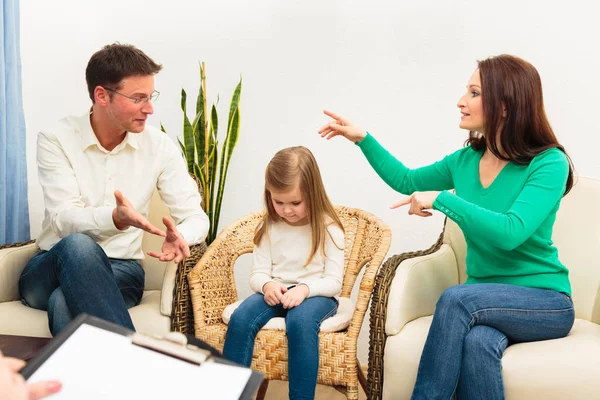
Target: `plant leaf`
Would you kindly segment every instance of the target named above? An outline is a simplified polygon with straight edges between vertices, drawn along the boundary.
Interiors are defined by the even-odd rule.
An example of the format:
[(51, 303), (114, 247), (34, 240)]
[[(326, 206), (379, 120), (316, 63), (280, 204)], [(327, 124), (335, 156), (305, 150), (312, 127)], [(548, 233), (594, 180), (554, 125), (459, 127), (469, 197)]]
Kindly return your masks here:
[(201, 185), (204, 185), (206, 181), (204, 174), (202, 172), (199, 167), (197, 163), (194, 163), (193, 167), (194, 175), (199, 178)]
[(240, 76), (240, 80), (234, 91), (230, 105), (230, 109), (228, 117), (228, 124), (227, 131), (229, 135), (229, 133), (231, 128), (230, 126), (232, 122), (234, 112), (235, 112), (239, 105), (240, 98), (241, 94), (242, 84), (242, 79)]
[(211, 110), (210, 129), (210, 138), (209, 147), (210, 151), (209, 164), (209, 171), (208, 175), (210, 178), (210, 186), (211, 200), (213, 200), (211, 209), (214, 210), (215, 205), (214, 200), (215, 198), (214, 191), (216, 179), (216, 175), (218, 164), (218, 160), (219, 156), (218, 151), (218, 116), (215, 104), (213, 105)]
[(230, 128), (228, 132), (222, 148), (219, 183), (216, 201), (216, 205), (214, 210), (215, 214), (215, 220), (218, 222), (220, 214), (227, 173), (231, 157), (239, 136), (240, 120), (240, 116), (239, 107), (236, 107), (230, 125), (229, 123)]
[(196, 107), (196, 114), (197, 114), (204, 110), (204, 100), (205, 102), (204, 96), (200, 97), (200, 93), (203, 92), (203, 82), (206, 78), (204, 72), (202, 68), (202, 64), (203, 63), (199, 62), (200, 72), (200, 87), (199, 94), (197, 98)]
[(184, 152), (187, 163), (188, 171), (190, 173), (194, 173), (193, 165), (195, 161), (195, 156), (194, 139), (191, 125), (186, 112), (186, 105), (187, 95), (184, 89), (182, 89), (181, 96), (181, 106), (183, 113), (184, 120), (183, 123), (183, 135), (185, 152)]
[(211, 125), (210, 129), (211, 131), (211, 135), (214, 134), (215, 139), (218, 135), (218, 116), (217, 112), (216, 107), (217, 106), (213, 105), (211, 111)]
[(218, 142), (217, 144), (216, 140), (212, 146), (211, 155), (209, 161), (209, 183), (212, 200), (213, 202), (211, 224), (210, 228), (211, 236), (214, 241), (216, 230), (218, 223), (217, 215), (218, 214), (214, 213), (215, 209), (215, 205), (214, 201), (216, 197), (214, 188), (215, 186), (216, 176), (218, 164), (218, 153), (217, 148)]
[(196, 161), (201, 164), (203, 163), (205, 150), (204, 149), (204, 129), (201, 128), (202, 121), (204, 120), (203, 115), (203, 111), (202, 111), (196, 115), (192, 123), (192, 134), (194, 138), (196, 153)]
[(183, 156), (185, 157), (185, 148), (183, 144), (179, 138), (177, 138), (177, 140), (181, 150)]
[[(196, 117), (196, 124), (194, 128), (194, 133), (195, 139), (198, 155), (198, 161), (201, 165), (204, 164), (205, 156), (205, 145), (206, 119), (204, 113), (204, 108), (197, 112)], [(201, 85), (198, 96), (198, 101), (205, 102), (205, 94)]]

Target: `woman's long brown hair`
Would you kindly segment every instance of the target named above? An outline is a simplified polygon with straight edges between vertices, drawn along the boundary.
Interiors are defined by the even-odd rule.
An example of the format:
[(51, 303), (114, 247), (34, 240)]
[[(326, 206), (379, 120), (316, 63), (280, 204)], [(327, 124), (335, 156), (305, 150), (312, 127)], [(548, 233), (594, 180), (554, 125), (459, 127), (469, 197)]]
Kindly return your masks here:
[(271, 190), (280, 191), (292, 190), (298, 185), (307, 207), (309, 221), (312, 231), (312, 246), (311, 253), (304, 266), (308, 265), (319, 250), (325, 256), (325, 247), (327, 228), (327, 216), (344, 231), (343, 226), (325, 191), (318, 165), (312, 153), (306, 147), (298, 146), (283, 149), (276, 153), (266, 168), (265, 179), (264, 199), (267, 212), (255, 233), (254, 244), (258, 246), (261, 240), (266, 233), (271, 222), (278, 222), (282, 220), (274, 209), (271, 196)]
[(550, 148), (557, 148), (566, 154), (569, 164), (569, 171), (564, 195), (570, 191), (573, 185), (573, 164), (565, 149), (558, 141), (547, 118), (544, 107), (541, 79), (535, 67), (524, 60), (510, 55), (500, 55), (477, 62), (482, 86), (481, 92), (484, 120), (484, 135), (471, 131), (466, 144), (477, 150), (489, 149), (496, 157), (523, 165), (528, 165), (535, 156)]

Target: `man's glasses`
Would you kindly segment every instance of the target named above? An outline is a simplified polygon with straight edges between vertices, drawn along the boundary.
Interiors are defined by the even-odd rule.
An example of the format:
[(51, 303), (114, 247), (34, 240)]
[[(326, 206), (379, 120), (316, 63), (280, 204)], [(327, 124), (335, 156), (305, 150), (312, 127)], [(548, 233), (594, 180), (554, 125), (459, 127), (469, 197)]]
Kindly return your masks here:
[(155, 90), (151, 95), (150, 97), (131, 97), (119, 92), (118, 91), (111, 88), (106, 87), (102, 86), (104, 89), (110, 92), (117, 94), (130, 100), (135, 104), (139, 104), (144, 103), (144, 104), (150, 101), (155, 102), (158, 98), (160, 94), (159, 92)]

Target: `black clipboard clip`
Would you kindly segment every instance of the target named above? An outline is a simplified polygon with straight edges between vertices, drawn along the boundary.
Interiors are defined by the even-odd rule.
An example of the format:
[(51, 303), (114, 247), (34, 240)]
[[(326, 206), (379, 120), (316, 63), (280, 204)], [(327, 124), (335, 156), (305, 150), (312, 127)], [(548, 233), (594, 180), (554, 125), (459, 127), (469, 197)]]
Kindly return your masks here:
[(209, 350), (202, 349), (197, 346), (188, 343), (187, 338), (183, 333), (177, 332), (171, 332), (163, 337), (147, 335), (136, 332), (131, 335), (132, 343), (139, 346), (194, 364), (199, 365), (207, 361), (212, 361), (212, 355)]

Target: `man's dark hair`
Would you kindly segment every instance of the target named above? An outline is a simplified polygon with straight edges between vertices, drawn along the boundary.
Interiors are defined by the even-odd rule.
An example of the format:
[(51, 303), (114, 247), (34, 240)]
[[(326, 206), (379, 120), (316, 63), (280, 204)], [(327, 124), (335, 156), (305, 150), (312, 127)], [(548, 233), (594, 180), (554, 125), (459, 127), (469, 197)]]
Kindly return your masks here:
[(142, 76), (153, 75), (157, 73), (162, 69), (162, 65), (156, 63), (141, 50), (132, 45), (126, 45), (115, 43), (105, 46), (91, 57), (86, 68), (86, 79), (90, 98), (94, 103), (94, 91), (97, 86), (105, 86), (115, 90), (119, 90), (119, 84), (124, 78), (132, 76)]

